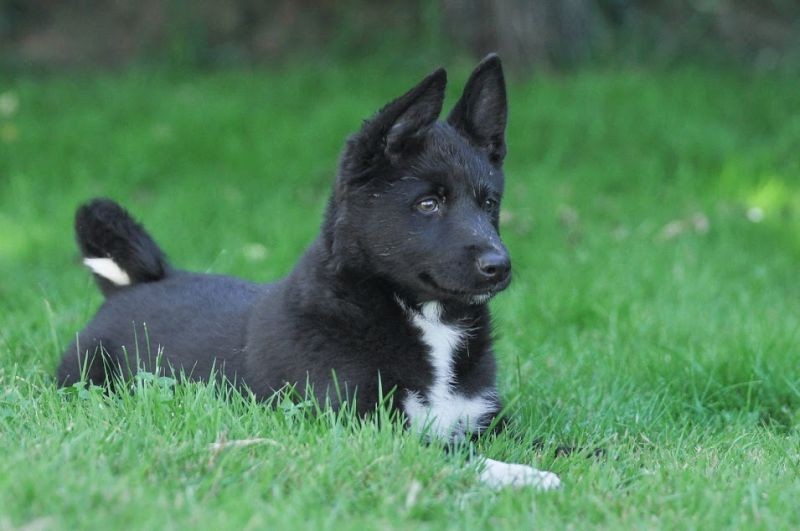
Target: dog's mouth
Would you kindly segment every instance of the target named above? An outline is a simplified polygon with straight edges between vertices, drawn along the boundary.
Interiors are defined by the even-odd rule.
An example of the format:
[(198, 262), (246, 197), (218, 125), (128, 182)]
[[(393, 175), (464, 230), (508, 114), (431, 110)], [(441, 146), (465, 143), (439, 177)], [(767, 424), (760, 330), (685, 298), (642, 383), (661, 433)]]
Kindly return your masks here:
[(446, 297), (460, 300), (472, 304), (482, 304), (486, 302), (499, 292), (505, 289), (510, 283), (511, 278), (510, 275), (504, 280), (485, 289), (477, 290), (468, 290), (454, 289), (443, 286), (439, 283), (428, 273), (421, 273), (417, 276), (425, 284)]

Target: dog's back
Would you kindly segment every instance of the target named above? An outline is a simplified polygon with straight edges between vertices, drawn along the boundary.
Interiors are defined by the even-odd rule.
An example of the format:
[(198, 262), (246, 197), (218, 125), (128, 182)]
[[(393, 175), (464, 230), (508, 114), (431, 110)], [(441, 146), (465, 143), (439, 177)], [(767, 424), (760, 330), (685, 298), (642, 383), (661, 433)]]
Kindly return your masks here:
[[(102, 384), (115, 375), (128, 376), (140, 368), (153, 371), (157, 361), (164, 370), (179, 369), (192, 378), (206, 379), (215, 371), (233, 381), (241, 370), (244, 335), (248, 313), (258, 297), (271, 287), (230, 277), (195, 274), (173, 269), (167, 262), (164, 254), (142, 227), (121, 207), (112, 201), (100, 198), (80, 207), (76, 215), (76, 235), (85, 263), (92, 271), (101, 290), (107, 298), (97, 314), (66, 351), (57, 373), (59, 384), (70, 385), (85, 376), (91, 383)], [(159, 352), (162, 345), (170, 345), (163, 353)]]

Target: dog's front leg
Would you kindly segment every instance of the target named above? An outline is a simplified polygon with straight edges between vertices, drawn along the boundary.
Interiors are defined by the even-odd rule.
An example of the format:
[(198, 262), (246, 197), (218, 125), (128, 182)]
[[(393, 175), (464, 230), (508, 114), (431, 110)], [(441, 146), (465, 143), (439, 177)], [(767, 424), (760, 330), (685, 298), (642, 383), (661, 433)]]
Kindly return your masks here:
[(480, 481), (493, 488), (516, 487), (530, 486), (540, 490), (550, 490), (558, 488), (561, 484), (559, 477), (551, 472), (538, 470), (528, 465), (502, 462), (479, 456)]
[[(539, 470), (529, 465), (516, 463), (508, 463), (492, 459), (476, 453), (473, 440), (469, 447), (469, 461), (477, 464), (477, 469), (480, 481), (493, 489), (530, 487), (543, 491), (557, 489), (562, 485), (559, 476), (551, 472)], [(444, 447), (448, 454), (452, 447), (452, 441)]]
[[(471, 452), (472, 460), (478, 463), (479, 478), (481, 482), (493, 488), (499, 489), (507, 487), (517, 488), (529, 486), (541, 491), (557, 489), (562, 485), (560, 479), (555, 473), (539, 470), (526, 464), (507, 463), (491, 459)], [(492, 414), (493, 419), (485, 421), (490, 427), (491, 432), (498, 434), (506, 429), (508, 425), (508, 419), (504, 416), (496, 416), (501, 408), (498, 404), (497, 411)], [(471, 443), (476, 443), (480, 437), (480, 433), (473, 433), (471, 437)]]

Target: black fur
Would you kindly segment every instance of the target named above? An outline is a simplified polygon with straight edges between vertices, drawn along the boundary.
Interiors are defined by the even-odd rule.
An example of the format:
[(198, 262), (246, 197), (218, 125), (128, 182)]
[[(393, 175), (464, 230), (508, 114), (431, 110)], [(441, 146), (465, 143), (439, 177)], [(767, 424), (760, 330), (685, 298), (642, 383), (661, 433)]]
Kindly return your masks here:
[(505, 288), (510, 280), (510, 261), (498, 234), (498, 212), (504, 181), (501, 165), (505, 154), (506, 97), (501, 63), (491, 55), (478, 66), (446, 122), (439, 122), (447, 74), (441, 68), (375, 114), (347, 142), (320, 233), (288, 276), (272, 284), (258, 284), (230, 277), (198, 274), (169, 268), (162, 252), (122, 208), (109, 200), (96, 200), (79, 209), (76, 224), (79, 246), (86, 257), (111, 257), (132, 277), (131, 286), (116, 286), (101, 278), (99, 284), (108, 298), (65, 355), (56, 375), (61, 386), (78, 382), (83, 365), (91, 382), (103, 384), (118, 367), (126, 377), (139, 366), (152, 370), (157, 350), (163, 347), (164, 363), (199, 379), (207, 379), (214, 368), (264, 399), (288, 383), (302, 388), (309, 382), (320, 400), (354, 399), (361, 413), (373, 410), (379, 397), (379, 378), (384, 393), (394, 389), (399, 398), (410, 392), (424, 393), (433, 383), (428, 349), (403, 307), (413, 309), (428, 301), (441, 301), (444, 320), (471, 329), (470, 337), (456, 352), (454, 385), (466, 398), (495, 389), (495, 364), (487, 299)]
[[(84, 258), (111, 258), (127, 273), (133, 283), (153, 282), (163, 279), (167, 274), (169, 268), (164, 254), (141, 226), (133, 220), (125, 210), (113, 201), (106, 199), (96, 199), (78, 208), (75, 218), (75, 229), (77, 242)], [(117, 291), (119, 287), (98, 275), (94, 276), (103, 293), (107, 296)]]

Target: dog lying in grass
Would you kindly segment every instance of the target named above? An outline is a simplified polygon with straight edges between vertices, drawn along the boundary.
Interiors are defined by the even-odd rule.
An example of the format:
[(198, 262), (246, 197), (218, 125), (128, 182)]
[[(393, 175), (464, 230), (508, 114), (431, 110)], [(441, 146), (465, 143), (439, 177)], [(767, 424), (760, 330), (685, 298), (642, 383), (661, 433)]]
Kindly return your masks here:
[[(394, 406), (401, 410), (409, 428), (440, 440), (457, 441), (482, 433), (500, 412), (488, 301), (511, 282), (511, 263), (498, 231), (499, 208), (503, 190), (507, 107), (504, 77), (499, 57), (491, 54), (476, 67), (447, 119), (440, 122), (447, 74), (439, 68), (402, 96), (387, 104), (347, 140), (320, 233), (288, 276), (271, 284), (258, 284), (231, 277), (192, 273), (173, 268), (146, 231), (112, 200), (96, 199), (81, 207), (76, 214), (77, 240), (85, 261), (107, 300), (65, 353), (56, 377), (64, 387), (84, 380), (101, 385), (117, 378), (128, 378), (138, 367), (152, 372), (156, 361), (140, 353), (163, 349), (163, 363), (196, 379), (209, 379), (216, 371), (264, 400), (289, 384), (336, 408), (351, 402), (361, 415), (375, 410), (383, 390), (394, 390)], [(546, 490), (560, 485), (558, 477), (523, 464), (512, 464), (481, 458), (480, 479), (494, 486), (533, 486)]]

